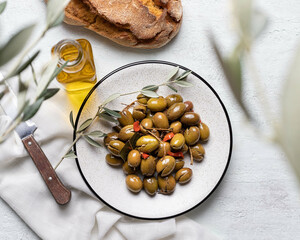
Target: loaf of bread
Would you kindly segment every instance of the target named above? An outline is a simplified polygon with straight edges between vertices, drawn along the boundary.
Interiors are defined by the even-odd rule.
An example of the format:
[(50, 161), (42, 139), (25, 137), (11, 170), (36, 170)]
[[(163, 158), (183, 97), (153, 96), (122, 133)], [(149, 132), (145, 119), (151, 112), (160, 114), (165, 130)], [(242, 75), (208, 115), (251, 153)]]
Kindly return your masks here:
[(124, 46), (136, 48), (144, 48), (149, 49), (161, 47), (169, 42), (178, 32), (180, 28), (182, 20), (182, 9), (181, 0), (71, 0), (65, 10), (65, 17), (64, 21), (68, 24), (82, 26), (91, 30), (115, 42)]

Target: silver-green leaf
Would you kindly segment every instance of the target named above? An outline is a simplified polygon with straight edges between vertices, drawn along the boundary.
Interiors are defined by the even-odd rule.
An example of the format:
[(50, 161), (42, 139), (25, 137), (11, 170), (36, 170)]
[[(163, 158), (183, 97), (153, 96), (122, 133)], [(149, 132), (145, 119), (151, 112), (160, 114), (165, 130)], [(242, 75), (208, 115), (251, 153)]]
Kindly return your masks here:
[(183, 80), (174, 82), (175, 84), (181, 87), (193, 87), (193, 84)]
[(75, 127), (73, 113), (73, 111), (71, 111), (69, 115), (69, 120), (74, 130)]
[(178, 66), (174, 68), (168, 75), (166, 79), (168, 80), (166, 81), (169, 81), (177, 74), (179, 70), (179, 66)]
[(102, 145), (101, 145), (97, 142), (88, 136), (86, 134), (84, 137), (87, 142), (91, 145), (97, 147), (102, 147)]
[(49, 0), (47, 6), (47, 15), (46, 20), (48, 28), (50, 28), (54, 27), (59, 24), (62, 20), (63, 17), (61, 16), (64, 14), (64, 10), (70, 0)]
[(73, 159), (77, 158), (77, 157), (74, 151), (72, 150), (63, 157), (65, 158), (69, 158)]
[(99, 113), (98, 116), (99, 118), (110, 122), (117, 123), (118, 121), (118, 120), (107, 114), (103, 112), (101, 113)]
[(146, 96), (152, 98), (158, 98), (159, 96), (156, 92), (148, 90), (142, 90), (141, 93)]
[(34, 103), (29, 105), (25, 107), (24, 112), (22, 119), (22, 121), (26, 121), (32, 118), (37, 112), (41, 106), (44, 100), (44, 98), (41, 98), (39, 99), (35, 102)]
[(121, 115), (117, 112), (116, 111), (103, 107), (105, 108), (103, 108), (106, 113), (113, 117), (120, 118), (121, 118)]
[(4, 2), (0, 3), (0, 14), (2, 14), (6, 7), (7, 3), (5, 0)]
[(143, 86), (142, 90), (146, 90), (155, 91), (159, 88), (157, 85), (149, 85), (144, 87)]
[(19, 54), (22, 49), (23, 49), (30, 37), (33, 31), (35, 25), (31, 25), (27, 27), (26, 27), (10, 38), (6, 44), (0, 48), (0, 66), (4, 65), (17, 55)]
[(188, 75), (192, 73), (192, 71), (190, 70), (188, 70), (183, 73), (178, 77), (177, 77), (175, 81), (180, 81), (186, 78)]
[(102, 131), (96, 130), (97, 131), (93, 131), (86, 134), (86, 135), (100, 138), (103, 137), (104, 137), (108, 134), (103, 133)]
[(167, 84), (168, 87), (175, 92), (178, 92), (178, 90), (170, 84)]
[(115, 93), (111, 95), (107, 98), (106, 98), (102, 104), (103, 106), (112, 101), (121, 96), (121, 94), (119, 93)]
[(93, 118), (88, 118), (90, 119), (85, 120), (80, 126), (77, 131), (78, 133), (83, 131), (87, 128), (89, 127), (93, 120), (91, 119)]

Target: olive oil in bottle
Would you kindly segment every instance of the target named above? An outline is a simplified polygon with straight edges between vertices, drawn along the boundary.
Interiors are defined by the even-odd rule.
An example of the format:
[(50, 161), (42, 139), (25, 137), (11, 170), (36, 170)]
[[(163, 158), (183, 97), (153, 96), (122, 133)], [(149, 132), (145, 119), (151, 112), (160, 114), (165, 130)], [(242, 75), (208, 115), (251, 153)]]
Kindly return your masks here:
[(66, 39), (59, 42), (52, 48), (52, 54), (58, 56), (59, 59), (58, 64), (59, 67), (67, 62), (67, 63), (63, 70), (59, 73), (57, 77), (57, 81), (64, 85), (65, 89), (69, 92), (79, 91), (92, 88), (96, 81), (96, 73), (91, 45), (88, 40), (84, 39), (70, 40)]

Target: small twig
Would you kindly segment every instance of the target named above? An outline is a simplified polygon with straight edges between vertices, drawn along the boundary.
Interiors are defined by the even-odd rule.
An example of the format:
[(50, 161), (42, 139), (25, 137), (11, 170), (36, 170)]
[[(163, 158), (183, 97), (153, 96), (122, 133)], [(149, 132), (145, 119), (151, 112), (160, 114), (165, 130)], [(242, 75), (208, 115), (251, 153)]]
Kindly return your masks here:
[(190, 156), (191, 162), (190, 160), (190, 165), (193, 165), (193, 157), (192, 152), (190, 146), (189, 148)]
[(163, 128), (147, 128), (151, 130), (165, 131), (171, 131), (174, 129), (170, 128), (167, 129)]
[(151, 131), (147, 130), (145, 131), (154, 137), (161, 143), (163, 143), (163, 141), (153, 133)]

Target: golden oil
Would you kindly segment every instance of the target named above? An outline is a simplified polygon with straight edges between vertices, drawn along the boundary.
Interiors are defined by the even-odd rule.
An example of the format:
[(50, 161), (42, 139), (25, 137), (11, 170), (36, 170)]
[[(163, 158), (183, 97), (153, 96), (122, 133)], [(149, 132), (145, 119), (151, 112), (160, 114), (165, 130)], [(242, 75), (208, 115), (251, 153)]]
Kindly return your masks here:
[(92, 88), (96, 81), (96, 71), (94, 63), (93, 54), (91, 45), (88, 40), (84, 39), (71, 40), (63, 40), (56, 44), (51, 50), (52, 54), (57, 55), (59, 58), (58, 66), (61, 66), (67, 62), (67, 63), (63, 70), (59, 73), (57, 77), (57, 81), (64, 85), (65, 89), (70, 92), (85, 90)]

